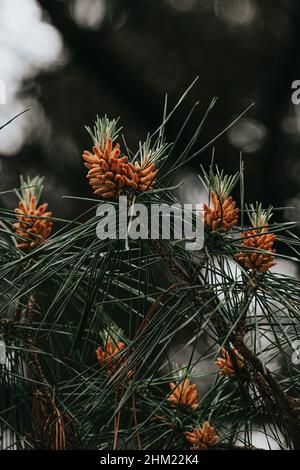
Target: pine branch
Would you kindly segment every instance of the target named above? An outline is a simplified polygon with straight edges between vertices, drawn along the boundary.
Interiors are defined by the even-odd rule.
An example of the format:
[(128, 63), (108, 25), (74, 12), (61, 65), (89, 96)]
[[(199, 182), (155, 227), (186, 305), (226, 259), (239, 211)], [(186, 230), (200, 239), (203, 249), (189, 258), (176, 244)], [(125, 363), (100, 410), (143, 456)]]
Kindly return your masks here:
[[(245, 286), (245, 298), (242, 304), (240, 319), (235, 330), (231, 331), (223, 317), (219, 312), (222, 312), (222, 303), (217, 304), (216, 298), (207, 293), (203, 295), (202, 291), (196, 288), (191, 290), (194, 306), (197, 310), (200, 306), (203, 312), (209, 316), (218, 333), (218, 337), (220, 342), (224, 340), (231, 342), (245, 359), (249, 370), (248, 378), (257, 387), (271, 412), (270, 416), (283, 432), (288, 446), (292, 445), (295, 450), (300, 450), (300, 405), (283, 392), (269, 370), (264, 366), (260, 360), (246, 345), (243, 340), (247, 311), (252, 295), (257, 286), (250, 279)], [(174, 276), (178, 278), (191, 288), (194, 284), (186, 272), (178, 264), (169, 253), (165, 251), (161, 243), (157, 242), (155, 246), (163, 260)]]

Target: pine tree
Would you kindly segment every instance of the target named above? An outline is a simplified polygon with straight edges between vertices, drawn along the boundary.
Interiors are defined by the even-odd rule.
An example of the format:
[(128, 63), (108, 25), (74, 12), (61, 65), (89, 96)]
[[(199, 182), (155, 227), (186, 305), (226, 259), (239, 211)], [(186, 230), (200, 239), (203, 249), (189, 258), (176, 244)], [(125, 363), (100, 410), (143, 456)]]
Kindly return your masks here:
[[(59, 221), (43, 201), (43, 178), (21, 178), (20, 188), (12, 191), (16, 198), (16, 211), (1, 210), (0, 241), (0, 268), (1, 302), (0, 306), (1, 364), (0, 410), (1, 447), (16, 449), (195, 449), (253, 449), (253, 432), (258, 429), (282, 448), (300, 449), (299, 354), (300, 282), (296, 279), (276, 272), (272, 269), (280, 257), (299, 261), (297, 223), (276, 223), (276, 208), (244, 203), (243, 163), (235, 175), (227, 175), (212, 163), (208, 171), (201, 169), (200, 177), (208, 192), (208, 201), (194, 201), (204, 204), (204, 214), (194, 213), (193, 218), (202, 217), (205, 225), (204, 247), (196, 252), (187, 250), (183, 241), (162, 239), (99, 239), (96, 235), (97, 223), (96, 208), (109, 202), (118, 208), (120, 195), (128, 197), (129, 223), (133, 223), (133, 209), (138, 204), (180, 204), (176, 197), (174, 179), (182, 167), (202, 153), (215, 139), (204, 147), (193, 152), (194, 145), (215, 99), (185, 149), (179, 153), (177, 142), (168, 145), (165, 140), (165, 126), (187, 94), (188, 89), (176, 107), (168, 114), (166, 105), (162, 125), (132, 152), (126, 148), (119, 137), (118, 120), (98, 117), (94, 129), (88, 129), (92, 138), (91, 149), (84, 151), (83, 156), (93, 194), (86, 201), (90, 218), (84, 214), (73, 221)], [(180, 347), (179, 338), (183, 331), (188, 331), (189, 340)], [(183, 364), (175, 364), (172, 357), (180, 349)], [(233, 189), (240, 186), (240, 200), (233, 200)], [(208, 348), (200, 353), (196, 346), (204, 341)], [(204, 394), (202, 384), (211, 383)], [(203, 363), (210, 364), (209, 370), (202, 368)], [(166, 274), (161, 283), (161, 272)]]

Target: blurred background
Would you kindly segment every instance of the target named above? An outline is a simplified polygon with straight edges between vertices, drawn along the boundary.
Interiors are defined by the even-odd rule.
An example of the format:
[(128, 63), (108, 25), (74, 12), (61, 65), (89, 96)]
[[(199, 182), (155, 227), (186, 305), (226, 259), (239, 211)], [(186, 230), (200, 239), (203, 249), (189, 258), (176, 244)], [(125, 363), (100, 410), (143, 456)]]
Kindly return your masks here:
[[(195, 77), (200, 77), (183, 105), (167, 126), (167, 140), (173, 141), (193, 104), (200, 101), (180, 144), (184, 147), (214, 95), (220, 97), (193, 149), (197, 150), (206, 144), (252, 103), (254, 107), (216, 142), (216, 160), (228, 171), (238, 171), (239, 155), (243, 152), (246, 174), (245, 182), (248, 201), (262, 200), (264, 205), (295, 206), (295, 210), (287, 210), (276, 213), (276, 220), (300, 220), (300, 106), (291, 104), (292, 82), (299, 78), (300, 2), (296, 0), (170, 0), (0, 0), (0, 93), (5, 87), (6, 101), (0, 103), (0, 126), (17, 113), (30, 106), (30, 110), (0, 132), (0, 192), (18, 186), (19, 173), (31, 175), (38, 173), (46, 177), (46, 192), (44, 197), (57, 217), (73, 217), (87, 205), (70, 199), (61, 200), (62, 196), (91, 196), (81, 157), (82, 150), (92, 145), (84, 125), (92, 125), (96, 115), (120, 116), (128, 146), (135, 151), (140, 139), (144, 139), (148, 131), (153, 131), (161, 121), (165, 92), (169, 97), (169, 106), (174, 105)], [(185, 183), (182, 194), (183, 202), (198, 202), (200, 187), (197, 177), (200, 163), (208, 165), (212, 149), (208, 149), (180, 173)], [(3, 195), (0, 202), (3, 207), (13, 207), (15, 202), (10, 195)]]

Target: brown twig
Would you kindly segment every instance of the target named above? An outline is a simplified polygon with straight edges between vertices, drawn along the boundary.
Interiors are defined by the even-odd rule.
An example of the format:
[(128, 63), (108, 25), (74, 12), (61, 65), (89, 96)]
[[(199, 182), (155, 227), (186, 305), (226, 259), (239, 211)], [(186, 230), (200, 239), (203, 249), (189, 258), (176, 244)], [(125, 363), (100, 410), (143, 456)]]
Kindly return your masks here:
[(140, 451), (142, 448), (140, 434), (138, 430), (138, 423), (136, 407), (136, 402), (135, 393), (133, 389), (132, 396), (133, 415), (134, 420), (135, 432), (138, 448)]
[[(120, 416), (121, 410), (119, 409), (117, 413), (115, 413), (114, 420), (114, 437), (113, 450), (117, 450), (118, 442), (118, 436), (120, 420)], [(116, 396), (115, 407), (115, 411), (116, 411), (117, 408), (120, 400), (121, 400), (123, 392), (123, 387), (119, 387), (117, 390)]]
[[(34, 295), (30, 294), (28, 299), (27, 308), (27, 321), (29, 328), (27, 339), (29, 351), (31, 358), (29, 364), (29, 374), (33, 379), (33, 368), (37, 373), (43, 388), (39, 388), (33, 381), (33, 413), (37, 422), (39, 431), (39, 444), (42, 449), (59, 450), (65, 450), (68, 445), (65, 427), (65, 422), (71, 422), (71, 419), (66, 412), (64, 417), (57, 407), (55, 401), (49, 390), (49, 384), (46, 378), (35, 347), (32, 332), (34, 307), (35, 303)], [(71, 426), (72, 436), (75, 437), (73, 426)]]

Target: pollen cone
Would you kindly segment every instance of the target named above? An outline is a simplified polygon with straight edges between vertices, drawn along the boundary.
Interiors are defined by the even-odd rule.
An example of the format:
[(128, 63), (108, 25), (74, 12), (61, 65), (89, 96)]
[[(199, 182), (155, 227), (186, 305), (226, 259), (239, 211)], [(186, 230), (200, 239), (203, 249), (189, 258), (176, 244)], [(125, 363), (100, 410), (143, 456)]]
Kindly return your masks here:
[(205, 224), (214, 231), (220, 229), (228, 231), (236, 225), (238, 221), (238, 208), (236, 208), (236, 204), (233, 200), (232, 196), (230, 196), (226, 199), (221, 197), (219, 199), (213, 190), (211, 193), (211, 197), (213, 208), (211, 208), (206, 204), (204, 204), (204, 216)]
[[(224, 376), (226, 375), (230, 376), (235, 375), (235, 367), (228, 351), (223, 347), (222, 346), (221, 351), (223, 358), (219, 357), (215, 362), (215, 364), (219, 366), (220, 370), (219, 374)], [(244, 360), (243, 358), (235, 348), (231, 350), (234, 355), (235, 355), (237, 364), (241, 370), (244, 366)]]
[(47, 202), (38, 206), (36, 198), (33, 194), (28, 201), (20, 200), (19, 207), (15, 209), (15, 214), (16, 212), (18, 221), (14, 224), (17, 240), (18, 240), (17, 247), (21, 249), (33, 248), (42, 243), (49, 237), (52, 231), (52, 227), (53, 225), (51, 221), (43, 218), (50, 218), (53, 212), (47, 211), (48, 207)]
[(198, 427), (194, 428), (192, 432), (184, 432), (185, 436), (188, 442), (192, 445), (191, 450), (206, 450), (216, 444), (218, 439), (217, 435), (213, 426), (210, 425), (208, 421), (205, 421), (202, 427)]
[[(272, 233), (268, 233), (268, 227), (264, 227), (263, 229), (252, 229), (242, 233), (242, 242), (240, 245), (241, 251), (235, 255), (236, 259), (247, 269), (251, 269), (260, 272), (264, 273), (277, 263), (274, 262), (274, 257), (272, 254), (277, 251), (273, 248), (273, 244), (277, 237)], [(268, 254), (254, 250), (263, 250), (269, 252)]]
[[(119, 342), (117, 343), (113, 342), (111, 338), (108, 339), (105, 349), (100, 346), (97, 348), (96, 353), (98, 361), (101, 367), (106, 367), (106, 373), (109, 375), (113, 374), (114, 371), (123, 364), (124, 364), (128, 356), (127, 354), (120, 355), (121, 351), (125, 349), (126, 346), (124, 342)], [(128, 379), (133, 376), (134, 372), (131, 370), (127, 374)]]
[(89, 170), (87, 177), (94, 191), (94, 194), (106, 198), (113, 198), (123, 194), (126, 188), (137, 189), (137, 177), (128, 162), (128, 156), (120, 156), (120, 148), (118, 143), (113, 146), (112, 139), (108, 138), (103, 148), (99, 145), (93, 145), (93, 153), (84, 150), (83, 156), (86, 168)]
[(190, 384), (189, 378), (188, 380), (187, 378), (178, 384), (172, 383), (169, 384), (172, 392), (168, 398), (168, 399), (172, 404), (174, 406), (185, 406), (194, 410), (198, 407), (198, 394), (197, 389), (195, 384)]
[(154, 179), (158, 171), (156, 164), (149, 159), (146, 159), (142, 162), (136, 162), (133, 164), (131, 163), (129, 164), (133, 174), (135, 175), (135, 180), (137, 184), (137, 189), (141, 191), (145, 191), (152, 190), (155, 183)]

